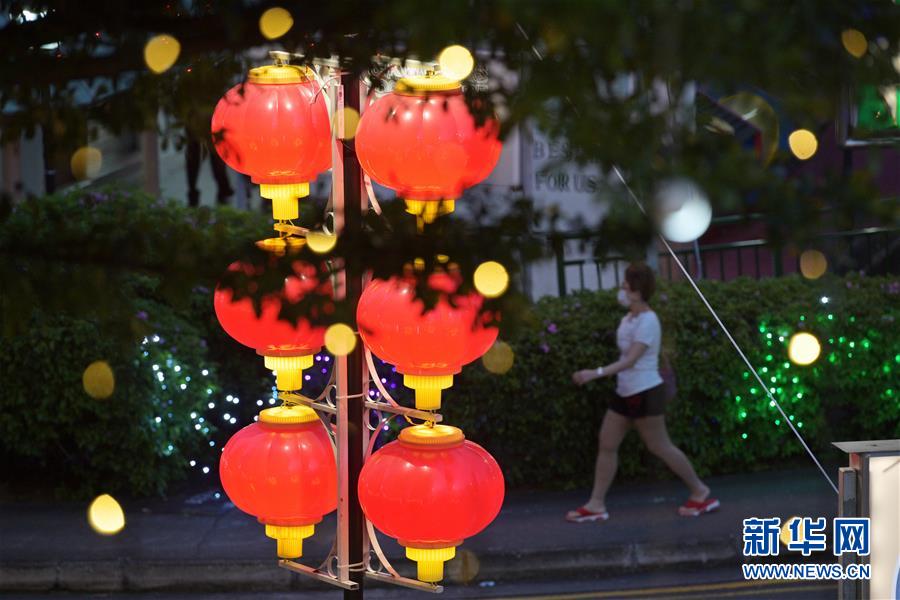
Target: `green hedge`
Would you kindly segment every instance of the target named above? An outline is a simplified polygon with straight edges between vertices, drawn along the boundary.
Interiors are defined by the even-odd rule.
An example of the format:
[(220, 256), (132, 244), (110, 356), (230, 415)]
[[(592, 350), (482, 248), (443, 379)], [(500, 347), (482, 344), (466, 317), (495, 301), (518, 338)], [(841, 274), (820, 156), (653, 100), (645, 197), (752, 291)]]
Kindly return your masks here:
[[(176, 480), (210, 466), (209, 483), (215, 485), (216, 459), (222, 444), (236, 429), (250, 422), (270, 393), (271, 377), (253, 352), (230, 341), (215, 321), (210, 294), (215, 279), (246, 242), (266, 235), (269, 223), (263, 216), (227, 210), (194, 210), (121, 191), (79, 193), (26, 202), (0, 220), (0, 315), (0, 456), (10, 481), (83, 496), (106, 491), (145, 494), (163, 493)], [(794, 278), (702, 284), (704, 290), (756, 365), (768, 369), (778, 394), (815, 450), (827, 453), (831, 440), (898, 437), (898, 307), (900, 283), (883, 279), (831, 277), (813, 283)], [(608, 379), (579, 389), (570, 382), (571, 371), (615, 360), (614, 331), (622, 312), (611, 293), (585, 293), (561, 299), (542, 299), (514, 338), (515, 366), (504, 376), (489, 374), (478, 364), (467, 367), (445, 396), (445, 418), (496, 454), (511, 486), (566, 488), (589, 485), (596, 448), (596, 430), (613, 386)], [(679, 395), (668, 410), (672, 437), (686, 450), (703, 475), (769, 467), (777, 460), (804, 460), (801, 449), (754, 386), (736, 356), (690, 289), (681, 284), (664, 286), (653, 303), (663, 320), (664, 341), (678, 373)], [(802, 328), (814, 332), (823, 343), (822, 358), (811, 367), (784, 367), (787, 335)], [(93, 400), (82, 390), (82, 372), (94, 360), (108, 360), (116, 376), (115, 394), (107, 400)], [(666, 471), (630, 437), (622, 451), (621, 477), (660, 476)], [(224, 411), (238, 418), (236, 423), (224, 420)]]
[[(828, 459), (839, 459), (830, 446), (831, 441), (900, 437), (900, 331), (896, 322), (900, 314), (900, 282), (884, 279), (827, 277), (815, 282), (789, 277), (759, 281), (703, 282), (701, 288), (776, 395), (812, 448)], [(611, 363), (616, 357), (614, 331), (623, 313), (611, 292), (583, 292), (562, 299), (544, 298), (535, 307), (538, 325), (509, 341), (515, 352), (515, 366), (504, 376), (489, 373), (479, 364), (467, 367), (447, 396), (443, 413), (448, 421), (459, 425), (496, 455), (511, 486), (570, 487), (589, 486), (596, 454), (598, 426), (615, 385), (608, 378), (579, 389), (570, 382), (573, 370)], [(668, 408), (668, 423), (673, 440), (685, 450), (702, 475), (768, 468), (785, 460), (805, 460), (803, 451), (693, 291), (685, 284), (664, 285), (652, 303), (662, 321), (666, 349), (677, 373), (678, 395)], [(630, 434), (620, 453), (620, 478), (668, 476), (662, 464), (643, 450), (636, 434)], [(809, 367), (797, 367), (787, 361), (787, 341), (792, 333), (803, 330), (813, 332), (822, 343), (821, 359)]]

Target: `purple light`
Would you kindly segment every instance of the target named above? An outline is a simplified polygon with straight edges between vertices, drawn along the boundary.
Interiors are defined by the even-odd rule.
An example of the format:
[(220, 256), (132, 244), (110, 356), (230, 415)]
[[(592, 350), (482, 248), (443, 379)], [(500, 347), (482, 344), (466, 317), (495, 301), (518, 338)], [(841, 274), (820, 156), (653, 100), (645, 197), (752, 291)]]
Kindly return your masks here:
[(327, 369), (326, 368), (322, 368), (321, 372), (324, 374), (325, 373), (327, 373)]
[(330, 357), (329, 356), (325, 356), (324, 359), (325, 362), (329, 362), (330, 361)]
[(304, 375), (304, 380), (309, 381), (311, 378), (311, 376), (307, 374), (308, 375)]

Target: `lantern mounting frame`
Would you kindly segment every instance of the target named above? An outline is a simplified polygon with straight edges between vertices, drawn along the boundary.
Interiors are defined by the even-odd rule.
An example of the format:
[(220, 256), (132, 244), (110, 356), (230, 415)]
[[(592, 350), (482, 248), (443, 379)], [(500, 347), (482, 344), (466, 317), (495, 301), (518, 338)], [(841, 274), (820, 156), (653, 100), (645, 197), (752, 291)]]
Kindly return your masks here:
[[(377, 374), (371, 352), (366, 348), (359, 347), (354, 351), (357, 362), (348, 361), (348, 356), (336, 357), (330, 380), (323, 391), (314, 400), (296, 392), (280, 392), (278, 397), (289, 403), (302, 403), (316, 410), (326, 427), (336, 452), (339, 496), (335, 540), (325, 560), (316, 568), (288, 559), (277, 560), (278, 567), (345, 589), (345, 598), (362, 598), (364, 578), (432, 593), (442, 593), (443, 586), (401, 576), (393, 567), (380, 546), (374, 526), (363, 514), (357, 498), (355, 507), (350, 505), (349, 496), (355, 497), (355, 490), (349, 491), (349, 481), (355, 481), (363, 462), (371, 455), (378, 436), (387, 422), (398, 415), (431, 423), (439, 423), (444, 419), (439, 413), (401, 406), (390, 395)], [(341, 118), (332, 130), (332, 206), (336, 234), (348, 224), (359, 226), (362, 210), (370, 208), (370, 196), (366, 191), (365, 176), (356, 158), (354, 148), (343, 139), (343, 124)], [(326, 86), (333, 115), (342, 115), (345, 105), (359, 111), (364, 110), (365, 84), (358, 78), (340, 70), (338, 58), (310, 60), (319, 79), (340, 80), (340, 85)], [(337, 274), (336, 290), (348, 290), (354, 283), (360, 292), (366, 276), (344, 270)], [(279, 222), (274, 225), (275, 230), (288, 236), (305, 236), (308, 230), (289, 223)], [(289, 62), (291, 58), (303, 58), (302, 54), (274, 51), (269, 53), (273, 60)], [(377, 400), (366, 398), (372, 382), (382, 397)], [(350, 457), (350, 446), (361, 442), (361, 456)], [(351, 535), (351, 521), (362, 519), (362, 530)], [(388, 70), (401, 70), (398, 59), (388, 59)], [(346, 181), (356, 182), (355, 189), (345, 191)], [(350, 558), (354, 552), (363, 559), (352, 564)], [(378, 417), (378, 426), (371, 425), (373, 411)], [(361, 367), (357, 373), (352, 372), (351, 366)], [(360, 389), (360, 393), (351, 393), (351, 389)], [(357, 90), (346, 90), (350, 86), (355, 86)]]

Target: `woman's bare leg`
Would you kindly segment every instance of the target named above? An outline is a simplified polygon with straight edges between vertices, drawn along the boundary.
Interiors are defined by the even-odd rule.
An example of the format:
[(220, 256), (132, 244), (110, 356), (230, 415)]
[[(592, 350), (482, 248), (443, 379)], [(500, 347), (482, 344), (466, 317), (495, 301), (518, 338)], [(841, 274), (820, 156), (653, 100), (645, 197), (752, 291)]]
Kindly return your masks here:
[(630, 426), (631, 420), (611, 410), (606, 410), (599, 433), (598, 453), (596, 462), (594, 484), (590, 499), (584, 506), (588, 510), (595, 512), (606, 512), (605, 496), (614, 478), (618, 464), (618, 449)]
[(665, 424), (664, 416), (660, 415), (636, 419), (634, 424), (649, 451), (658, 457), (686, 484), (690, 491), (690, 499), (695, 501), (702, 502), (708, 497), (710, 490), (698, 477), (689, 460), (680, 449), (671, 442)]

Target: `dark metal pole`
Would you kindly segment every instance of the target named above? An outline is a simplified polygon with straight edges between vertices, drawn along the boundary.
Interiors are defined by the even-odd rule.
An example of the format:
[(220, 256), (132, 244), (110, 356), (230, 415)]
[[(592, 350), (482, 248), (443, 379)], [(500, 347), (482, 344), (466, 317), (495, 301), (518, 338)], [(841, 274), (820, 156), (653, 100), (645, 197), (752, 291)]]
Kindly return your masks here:
[[(354, 566), (349, 575), (351, 580), (358, 583), (359, 589), (344, 591), (344, 600), (361, 600), (364, 596), (364, 573), (358, 566), (363, 562), (364, 544), (364, 518), (358, 499), (358, 479), (363, 464), (364, 410), (363, 386), (364, 362), (362, 346), (360, 342), (347, 358), (348, 456), (349, 553), (349, 563)], [(356, 154), (354, 139), (342, 139), (344, 204), (343, 233), (353, 237), (358, 236), (362, 228), (362, 171)], [(362, 290), (363, 275), (361, 259), (357, 257), (348, 257), (346, 263), (346, 301), (354, 308), (358, 303)], [(361, 107), (359, 78), (350, 72), (341, 75), (345, 107), (359, 112)], [(355, 330), (355, 310), (353, 310), (354, 325)]]

